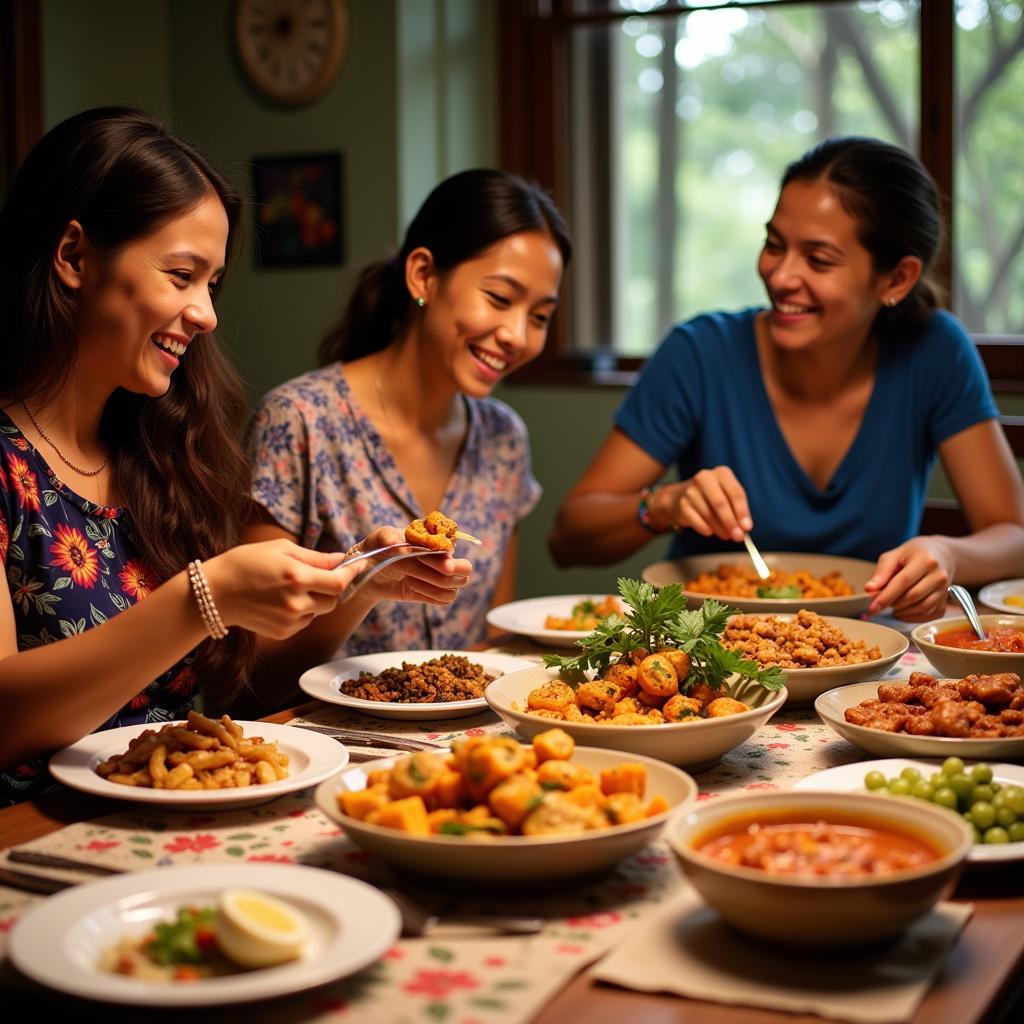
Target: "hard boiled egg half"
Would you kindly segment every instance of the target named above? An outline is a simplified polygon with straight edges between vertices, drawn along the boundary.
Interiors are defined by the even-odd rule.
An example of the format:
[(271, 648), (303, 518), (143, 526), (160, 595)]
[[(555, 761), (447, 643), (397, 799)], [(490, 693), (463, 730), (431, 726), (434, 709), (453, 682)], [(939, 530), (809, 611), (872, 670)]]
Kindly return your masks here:
[(221, 894), (216, 919), (216, 935), (218, 944), (226, 956), (241, 966), (253, 968), (268, 967), (296, 959), (301, 955), (309, 935), (309, 928), (305, 917), (294, 907), (275, 897), (255, 891), (242, 889), (230, 889)]

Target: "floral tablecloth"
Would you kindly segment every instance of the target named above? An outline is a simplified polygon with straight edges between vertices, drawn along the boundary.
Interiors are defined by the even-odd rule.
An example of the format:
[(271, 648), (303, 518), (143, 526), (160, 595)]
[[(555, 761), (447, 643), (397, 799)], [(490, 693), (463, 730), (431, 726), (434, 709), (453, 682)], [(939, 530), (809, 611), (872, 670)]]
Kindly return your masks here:
[[(316, 991), (244, 1010), (246, 1021), (326, 1022), (336, 1019), (362, 1024), (429, 1022), (519, 1024), (530, 1020), (578, 971), (607, 952), (684, 882), (664, 843), (651, 844), (596, 884), (574, 891), (532, 896), (519, 893), (509, 902), (401, 886), (422, 903), (442, 911), (533, 913), (548, 921), (542, 934), (525, 938), (401, 939), (378, 964), (351, 978)], [(130, 808), (97, 820), (75, 824), (19, 847), (130, 871), (181, 864), (255, 862), (297, 863), (350, 874), (380, 885), (396, 885), (388, 869), (351, 844), (338, 827), (315, 809), (310, 792), (299, 792), (259, 806), (213, 814)], [(696, 775), (702, 800), (733, 789), (786, 788), (812, 772), (862, 759), (866, 755), (828, 729), (810, 708), (783, 709), (749, 741), (725, 756), (716, 766)], [(443, 743), (468, 733), (507, 731), (493, 715), (431, 723), (369, 719), (341, 708), (326, 707), (294, 723), (353, 727), (401, 735), (412, 734)], [(41, 898), (0, 886), (0, 943), (19, 917)], [(895, 677), (929, 666), (919, 654), (907, 654), (888, 674)], [(54, 869), (49, 874), (78, 881), (93, 877)], [(232, 1019), (230, 1013), (220, 1009), (217, 1021)]]

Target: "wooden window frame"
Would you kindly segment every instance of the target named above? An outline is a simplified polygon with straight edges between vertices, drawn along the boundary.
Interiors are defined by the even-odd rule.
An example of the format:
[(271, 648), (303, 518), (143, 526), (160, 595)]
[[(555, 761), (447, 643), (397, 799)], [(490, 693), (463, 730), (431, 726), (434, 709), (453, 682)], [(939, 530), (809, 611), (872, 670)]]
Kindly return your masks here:
[[(569, 31), (578, 25), (620, 22), (627, 14), (618, 11), (572, 12), (570, 0), (505, 0), (499, 5), (500, 59), (502, 88), (500, 106), (502, 165), (547, 187), (563, 209), (568, 209), (568, 162), (566, 148), (567, 52)], [(944, 199), (945, 245), (936, 265), (937, 277), (950, 295), (953, 224), (951, 217), (955, 165), (954, 154), (954, 0), (929, 0), (920, 6), (920, 59), (919, 156), (935, 180)], [(548, 344), (540, 356), (508, 381), (513, 384), (630, 386), (644, 359), (601, 355), (597, 364), (591, 355), (573, 352), (569, 335), (573, 300), (571, 282), (565, 284), (561, 314), (555, 318)], [(995, 391), (1024, 391), (1024, 336), (979, 336), (975, 338)], [(675, 17), (688, 9), (685, 3), (643, 13), (648, 20)], [(777, 0), (769, 4), (749, 4), (775, 8), (811, 0)], [(849, 2), (845, 0), (816, 0), (820, 4)], [(703, 5), (692, 10), (716, 9)]]

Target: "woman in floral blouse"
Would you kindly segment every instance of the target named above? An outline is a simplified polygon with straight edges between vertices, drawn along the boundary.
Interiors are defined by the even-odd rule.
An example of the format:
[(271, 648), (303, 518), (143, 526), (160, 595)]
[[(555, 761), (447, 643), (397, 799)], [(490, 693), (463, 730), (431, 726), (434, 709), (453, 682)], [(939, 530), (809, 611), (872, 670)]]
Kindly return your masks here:
[[(263, 517), (246, 532), (251, 539), (286, 538), (323, 551), (349, 547), (373, 521), (401, 524), (439, 508), (484, 543), (473, 550), (474, 576), (451, 607), (382, 603), (371, 611), (353, 601), (278, 648), (270, 663), (270, 674), (290, 673), (330, 656), (346, 633), (345, 616), (366, 616), (346, 645), (350, 652), (461, 647), (484, 638), (486, 610), (513, 597), (517, 523), (536, 505), (540, 489), (531, 472), (528, 441), (523, 422), (506, 404), (488, 396), (497, 383), (541, 352), (571, 247), (565, 222), (546, 193), (502, 171), (473, 170), (448, 178), (429, 195), (409, 227), (398, 255), (364, 268), (343, 318), (320, 345), (320, 368), (271, 391), (257, 408), (247, 444), (255, 465), (253, 494)], [(406, 600), (431, 595), (436, 583), (425, 574), (409, 580)]]
[[(0, 551), (8, 585), (0, 594), (0, 764), (0, 803), (32, 796), (48, 781), (39, 762), (22, 763), (104, 727), (178, 717), (200, 687), (223, 705), (246, 680), (255, 655), (253, 632), (282, 639), (331, 609), (358, 569), (335, 569), (344, 555), (309, 551), (287, 541), (231, 547), (248, 503), (249, 467), (234, 434), (245, 404), (237, 376), (213, 339), (214, 307), (240, 206), (238, 193), (197, 151), (141, 112), (112, 107), (78, 114), (54, 128), (31, 152), (14, 183), (0, 217)], [(396, 530), (382, 529), (370, 540), (396, 540)]]

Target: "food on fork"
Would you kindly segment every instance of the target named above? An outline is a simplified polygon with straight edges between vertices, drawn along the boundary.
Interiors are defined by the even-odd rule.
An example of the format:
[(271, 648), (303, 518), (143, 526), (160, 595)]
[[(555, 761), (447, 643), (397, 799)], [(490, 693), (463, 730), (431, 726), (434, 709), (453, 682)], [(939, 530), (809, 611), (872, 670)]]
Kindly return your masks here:
[(405, 536), (408, 543), (428, 548), (431, 550), (453, 552), (458, 527), (456, 522), (438, 511), (432, 511), (423, 519), (415, 519), (406, 527)]
[(572, 607), (570, 616), (566, 618), (548, 614), (544, 623), (544, 629), (574, 631), (586, 631), (594, 629), (601, 620), (613, 614), (622, 614), (623, 608), (619, 601), (612, 595), (599, 599), (586, 599), (577, 603)]
[(369, 771), (367, 789), (340, 792), (337, 797), (341, 812), (360, 821), (421, 836), (434, 834), (478, 838), (509, 835), (540, 836), (574, 834), (643, 820), (668, 809), (667, 801), (659, 795), (645, 801), (647, 775), (645, 766), (627, 761), (601, 771), (598, 779), (588, 769), (571, 761), (575, 746), (573, 738), (556, 727), (535, 736), (530, 747), (510, 738), (488, 736), (470, 737), (453, 743), (450, 754), (416, 753), (395, 761), (393, 768)]
[(288, 777), (288, 756), (278, 750), (276, 742), (267, 743), (259, 736), (245, 738), (243, 729), (227, 715), (215, 720), (192, 710), (186, 723), (169, 723), (158, 731), (146, 730), (131, 741), (126, 752), (112, 757), (96, 766), (96, 772), (110, 782), (129, 786), (173, 790), (225, 789), (272, 783)]
[(779, 569), (773, 569), (769, 578), (763, 581), (752, 567), (738, 564), (722, 563), (713, 571), (704, 572), (684, 584), (685, 590), (697, 593), (746, 598), (783, 599), (815, 599), (848, 596), (854, 593), (852, 588), (842, 577), (838, 571), (829, 573), (819, 578), (804, 570), (787, 571)]

